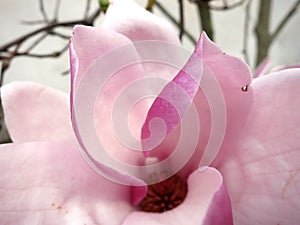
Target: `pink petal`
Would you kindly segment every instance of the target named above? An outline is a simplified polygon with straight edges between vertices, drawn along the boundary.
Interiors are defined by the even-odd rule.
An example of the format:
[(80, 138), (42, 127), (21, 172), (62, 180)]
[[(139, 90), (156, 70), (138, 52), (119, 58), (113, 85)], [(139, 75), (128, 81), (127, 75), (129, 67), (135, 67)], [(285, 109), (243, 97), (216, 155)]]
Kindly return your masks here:
[(261, 76), (265, 74), (267, 69), (270, 64), (271, 60), (270, 58), (265, 58), (259, 65), (254, 74), (253, 73), (253, 78), (256, 78)]
[[(93, 69), (102, 76), (103, 67), (97, 68), (96, 61), (102, 57), (112, 52), (121, 46), (132, 45), (131, 41), (144, 40), (159, 40), (179, 44), (179, 41), (175, 30), (169, 23), (144, 10), (133, 1), (116, 1), (110, 6), (106, 15), (101, 29), (95, 29), (77, 25), (74, 29), (74, 36), (72, 39), (70, 47), (72, 84), (71, 91), (71, 105), (73, 126), (78, 140), (83, 145), (78, 127), (79, 126), (74, 109), (73, 105), (76, 100), (75, 95), (79, 84), (87, 73)], [(159, 72), (160, 77), (169, 77), (174, 76), (174, 72), (165, 66), (159, 66), (148, 63), (144, 65), (137, 64), (118, 73), (119, 78), (114, 81), (110, 80), (111, 86), (107, 85), (102, 92), (102, 98), (99, 98), (95, 108), (95, 123), (97, 134), (100, 138), (106, 150), (115, 158), (129, 164), (139, 165), (144, 163), (144, 157), (141, 151), (137, 152), (132, 150), (125, 144), (115, 138), (115, 130), (120, 130), (112, 127), (112, 121), (111, 117), (114, 104), (123, 87), (127, 87), (131, 82), (143, 77)], [(141, 127), (147, 111), (149, 103), (146, 102), (136, 107), (131, 113), (130, 118), (134, 118), (129, 121), (130, 130), (139, 139)], [(130, 54), (124, 55), (117, 55), (111, 63), (112, 68), (116, 62), (133, 55), (139, 57), (132, 44), (133, 50)], [(113, 165), (105, 162), (98, 164), (92, 160), (99, 167), (101, 171), (109, 169), (111, 174)], [(88, 108), (88, 104), (83, 100), (80, 104)], [(127, 115), (123, 110), (119, 110), (119, 114)], [(130, 13), (125, 11), (123, 7), (130, 8)], [(88, 159), (96, 156), (87, 154)], [(123, 169), (117, 172), (127, 173)], [(90, 151), (90, 148), (85, 148), (86, 151)], [(87, 115), (94, 112), (88, 111)], [(125, 130), (122, 133), (130, 133)], [(103, 164), (108, 167), (103, 168)], [(132, 104), (130, 101), (127, 105)], [(89, 131), (94, 128), (92, 126)], [(104, 109), (103, 105), (107, 106)], [(114, 176), (119, 176), (115, 173)]]
[[(73, 127), (78, 141), (83, 150), (87, 160), (92, 163), (99, 173), (103, 173), (118, 179), (134, 182), (133, 174), (128, 174), (126, 169), (117, 169), (113, 163), (120, 164), (119, 160), (123, 162), (136, 165), (141, 163), (144, 159), (142, 152), (132, 150), (125, 144), (119, 141), (118, 136), (115, 135), (115, 130), (120, 131), (124, 134), (131, 133), (125, 129), (126, 128), (135, 134), (139, 132), (147, 109), (143, 103), (136, 108), (140, 109), (132, 113), (123, 110), (125, 107), (133, 103), (135, 93), (132, 92), (126, 95), (126, 99), (121, 103), (120, 110), (114, 110), (118, 98), (123, 95), (123, 91), (133, 82), (144, 76), (143, 68), (139, 63), (133, 64), (126, 64), (127, 60), (134, 59), (139, 60), (139, 56), (131, 41), (124, 36), (115, 32), (83, 26), (75, 26), (70, 48), (72, 88), (71, 89), (71, 112)], [(116, 112), (116, 118), (122, 117), (126, 123), (128, 119), (127, 114), (132, 114), (129, 129), (127, 122), (124, 129), (119, 129), (115, 128), (114, 119), (113, 112)], [(103, 155), (104, 154), (114, 160), (111, 164)], [(118, 66), (124, 62), (126, 67)], [(104, 60), (107, 63), (103, 66)], [(87, 147), (88, 144), (93, 147)], [(92, 137), (95, 142), (91, 141)], [(98, 148), (99, 144), (103, 145)], [(110, 57), (110, 61), (106, 61)]]
[[(202, 132), (198, 143), (197, 150), (203, 151), (205, 148), (204, 157), (201, 162), (205, 165), (209, 165), (215, 157), (213, 153), (217, 153), (218, 148), (206, 148), (207, 142), (212, 140), (220, 135), (224, 137), (220, 149), (219, 155), (226, 154), (227, 148), (233, 144), (238, 136), (241, 128), (247, 119), (253, 96), (250, 84), (252, 80), (250, 69), (242, 60), (224, 53), (211, 41), (210, 41), (206, 35), (202, 35), (195, 51), (202, 56), (207, 67), (208, 72), (208, 76), (202, 78), (203, 84), (195, 99), (199, 116)], [(221, 89), (224, 99), (225, 112), (226, 110), (225, 120), (221, 119), (222, 113), (218, 113), (222, 110), (221, 102), (214, 100), (217, 88), (211, 90), (211, 81), (206, 79), (210, 77), (215, 77)], [(222, 135), (217, 133), (219, 132), (223, 132), (223, 123), (225, 123), (225, 132)], [(204, 136), (208, 135), (208, 130), (210, 133), (209, 140)], [(207, 94), (211, 95), (211, 99), (206, 97)], [(207, 115), (207, 111), (210, 111), (211, 115)], [(211, 122), (206, 120), (211, 117)], [(244, 87), (247, 87), (245, 92), (243, 91)], [(218, 158), (215, 159), (216, 163), (218, 163)], [(219, 142), (221, 139), (215, 140)]]
[(283, 70), (291, 69), (296, 68), (300, 68), (300, 64), (294, 64), (292, 65), (287, 65), (289, 66), (284, 65), (273, 68), (272, 68), (271, 72), (277, 72)]
[(124, 186), (109, 182), (92, 171), (84, 161), (77, 150), (73, 147), (69, 145), (42, 143), (30, 143), (26, 144), (16, 144), (2, 145), (0, 148), (0, 167), (1, 171), (0, 180), (0, 224), (49, 224), (101, 224), (120, 225), (125, 217), (133, 210), (130, 204), (130, 187)]
[(162, 213), (133, 212), (124, 221), (123, 225), (137, 225), (141, 224), (148, 225), (159, 225), (163, 224), (174, 225), (180, 225), (184, 224), (193, 225), (197, 225), (201, 224), (204, 225), (221, 224), (228, 225), (233, 224), (232, 221), (231, 204), (224, 186), (223, 183), (221, 174), (216, 170), (212, 168), (208, 168), (205, 172), (196, 171), (191, 174), (188, 180), (188, 193), (186, 198), (183, 203), (176, 208), (172, 210)]
[(75, 89), (77, 87), (87, 69), (91, 66), (93, 62), (108, 53), (112, 50), (118, 47), (131, 44), (130, 40), (124, 36), (113, 31), (109, 31), (98, 28), (91, 27), (79, 25), (76, 25), (73, 29), (73, 35), (71, 39), (70, 48), (71, 71), (72, 85)]
[[(107, 11), (102, 24), (101, 23), (101, 28), (115, 31), (129, 38), (133, 42), (148, 41), (146, 40), (155, 41), (162, 41), (162, 42), (179, 46), (181, 45), (178, 36), (178, 32), (168, 21), (149, 12), (132, 0), (113, 0)], [(144, 71), (144, 76), (153, 76), (170, 80), (175, 76), (178, 70), (162, 63), (160, 63), (156, 60), (155, 62), (151, 62), (143, 63)], [(164, 49), (157, 49), (157, 48), (151, 52), (151, 48), (150, 50), (151, 54), (157, 54), (159, 59), (165, 54)]]
[[(151, 119), (158, 117), (164, 120), (169, 134), (161, 145), (150, 154), (161, 159), (169, 156), (176, 146), (181, 134), (181, 127), (175, 125), (186, 120), (190, 127), (198, 126), (197, 121), (198, 119), (201, 127), (199, 136), (196, 137), (197, 147), (189, 146), (192, 140), (187, 140), (186, 148), (180, 150), (183, 158), (187, 153), (196, 150), (190, 161), (182, 171), (185, 176), (199, 166), (199, 162), (205, 151), (205, 155), (201, 162), (201, 166), (207, 166), (213, 161), (221, 145), (221, 154), (226, 154), (227, 147), (234, 143), (239, 134), (241, 128), (246, 121), (249, 109), (251, 107), (252, 91), (250, 86), (245, 93), (241, 88), (251, 84), (251, 74), (249, 68), (239, 59), (225, 54), (212, 42), (208, 38), (205, 33), (202, 33), (195, 50), (184, 69), (187, 73), (180, 72), (174, 79), (170, 86), (166, 86), (150, 109), (144, 126), (142, 132), (142, 137), (146, 138), (151, 134), (148, 129)], [(193, 118), (185, 114), (189, 110), (192, 103), (196, 104), (197, 114), (197, 118)], [(159, 99), (165, 96), (171, 96), (172, 104), (167, 104)], [(175, 84), (182, 89), (185, 96), (178, 93), (175, 88), (170, 88)], [(219, 145), (212, 146), (215, 143), (219, 143)], [(181, 113), (176, 115), (176, 111)], [(177, 96), (181, 95), (181, 99)]]
[(231, 149), (231, 153), (224, 155), (222, 163), (219, 168), (223, 175), (230, 196), (233, 204), (234, 216), (235, 224), (251, 225), (266, 224), (283, 224), (295, 225), (299, 224), (300, 218), (299, 212), (300, 208), (300, 169), (300, 101), (299, 97), (300, 69), (292, 69), (271, 74), (253, 80), (252, 86), (254, 95), (253, 103), (248, 122), (240, 131), (243, 135), (236, 140), (236, 145)]
[(140, 6), (133, 0), (113, 0), (106, 13), (102, 26), (105, 29), (113, 30), (124, 35), (134, 42), (136, 41), (149, 40), (158, 40), (170, 42), (176, 44), (180, 44), (176, 30), (172, 27), (168, 21), (161, 18), (149, 12)]
[(71, 128), (70, 115), (68, 105), (68, 99), (66, 94), (54, 89), (42, 85), (29, 82), (14, 82), (6, 85), (1, 88), (1, 95), (5, 117), (5, 120), (10, 134), (14, 142), (47, 141), (59, 142), (62, 141), (74, 143), (74, 136)]

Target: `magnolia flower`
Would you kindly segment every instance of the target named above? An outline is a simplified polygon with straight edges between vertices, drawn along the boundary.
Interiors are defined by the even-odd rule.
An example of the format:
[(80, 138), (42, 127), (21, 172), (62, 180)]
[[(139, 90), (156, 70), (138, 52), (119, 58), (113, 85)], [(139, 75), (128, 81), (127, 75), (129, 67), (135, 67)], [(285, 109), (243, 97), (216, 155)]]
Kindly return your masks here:
[[(299, 163), (300, 153), (300, 135), (299, 98), (295, 98), (300, 80), (300, 69), (283, 70), (253, 79), (247, 66), (238, 59), (225, 54), (202, 33), (193, 54), (184, 68), (192, 68), (194, 61), (199, 59), (204, 62), (203, 76), (195, 80), (188, 79), (182, 70), (170, 77), (170, 71), (159, 68), (160, 75), (171, 79), (193, 98), (180, 99), (188, 102), (181, 102), (183, 111), (187, 112), (192, 100), (195, 103), (202, 128), (194, 155), (179, 172), (165, 181), (154, 185), (126, 186), (106, 180), (91, 169), (81, 156), (75, 144), (78, 128), (74, 122), (74, 103), (75, 93), (86, 73), (95, 61), (113, 49), (136, 41), (151, 40), (165, 41), (179, 45), (176, 33), (167, 22), (147, 12), (131, 1), (116, 1), (109, 7), (101, 28), (75, 26), (70, 48), (71, 62), (71, 116), (67, 95), (51, 88), (28, 82), (17, 82), (6, 85), (0, 90), (7, 125), (14, 143), (0, 146), (0, 166), (1, 170), (0, 183), (0, 224), (107, 224), (111, 225), (130, 224), (190, 224), (298, 224), (300, 203), (297, 197), (300, 193)], [(210, 121), (209, 104), (199, 85), (205, 83), (206, 74), (212, 74), (217, 79), (224, 97), (227, 121), (225, 135), (218, 155), (211, 166), (201, 171), (197, 169), (205, 148), (212, 125)], [(182, 119), (173, 113), (173, 108), (162, 101), (163, 96), (175, 94), (168, 83), (150, 107), (145, 107), (144, 112), (134, 112), (132, 130), (141, 129), (142, 137), (147, 137), (149, 133), (148, 124), (155, 115), (165, 119), (168, 132), (166, 139), (147, 156), (159, 160), (165, 159), (172, 151), (179, 133), (178, 123)], [(127, 154), (117, 155), (116, 149), (123, 148), (112, 137), (108, 118), (116, 93), (134, 79), (140, 79), (144, 71), (158, 71), (151, 62), (147, 65), (134, 65), (120, 72), (122, 80), (115, 80), (114, 89), (105, 89), (99, 103), (108, 110), (101, 114), (96, 114), (96, 130), (105, 137), (105, 146), (110, 153), (127, 162), (139, 161), (142, 157), (136, 157), (124, 149)], [(138, 182), (138, 178), (126, 176), (113, 168), (102, 167), (110, 174), (123, 181)], [(103, 108), (96, 106), (96, 112)]]

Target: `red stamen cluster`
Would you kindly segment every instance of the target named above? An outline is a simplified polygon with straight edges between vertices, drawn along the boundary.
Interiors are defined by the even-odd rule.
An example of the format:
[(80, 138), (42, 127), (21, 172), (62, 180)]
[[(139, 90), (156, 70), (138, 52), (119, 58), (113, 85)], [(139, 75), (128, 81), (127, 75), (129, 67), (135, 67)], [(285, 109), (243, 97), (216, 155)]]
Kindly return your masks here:
[(184, 200), (186, 196), (187, 192), (187, 187), (186, 183), (182, 181), (180, 177), (175, 175), (168, 179), (159, 183), (153, 184), (148, 186), (148, 190), (147, 194), (144, 199), (140, 202), (139, 206), (142, 211), (151, 212), (155, 212), (159, 213), (167, 211), (172, 209), (176, 207), (181, 204)]

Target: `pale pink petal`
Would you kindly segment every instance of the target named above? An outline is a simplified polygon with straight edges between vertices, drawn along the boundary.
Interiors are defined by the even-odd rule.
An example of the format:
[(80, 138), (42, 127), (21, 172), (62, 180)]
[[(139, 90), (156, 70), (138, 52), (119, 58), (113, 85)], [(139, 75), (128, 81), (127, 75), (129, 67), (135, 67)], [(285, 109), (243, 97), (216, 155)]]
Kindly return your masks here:
[(186, 198), (182, 204), (172, 210), (161, 213), (133, 212), (124, 221), (123, 225), (181, 225), (185, 224), (192, 225), (215, 225), (220, 224), (225, 225), (229, 225), (233, 224), (232, 221), (231, 204), (224, 186), (221, 174), (216, 170), (212, 168), (207, 168), (205, 172), (196, 171), (191, 174), (188, 180), (188, 193)]
[(300, 69), (292, 69), (271, 74), (253, 80), (252, 86), (254, 95), (253, 103), (248, 122), (240, 131), (243, 135), (236, 139), (236, 144), (231, 150), (231, 154), (224, 155), (222, 163), (219, 168), (224, 178), (233, 206), (235, 224), (250, 225), (268, 224), (295, 225), (299, 224), (300, 218), (300, 200), (299, 202), (300, 191), (300, 98), (298, 97), (300, 80)]
[[(201, 151), (205, 149), (209, 138), (213, 138), (220, 135), (214, 132), (222, 132), (223, 127), (219, 126), (218, 124), (226, 123), (226, 128), (223, 141), (220, 150), (219, 155), (226, 154), (230, 147), (235, 142), (239, 135), (241, 128), (246, 121), (248, 116), (249, 110), (251, 106), (253, 95), (251, 88), (252, 77), (249, 67), (241, 60), (235, 57), (228, 55), (220, 50), (215, 43), (214, 44), (204, 33), (200, 39), (195, 51), (201, 56), (202, 56), (206, 66), (207, 72), (202, 79), (202, 86), (200, 83), (200, 90), (194, 100), (198, 110), (201, 127), (201, 132), (197, 148)], [(214, 99), (218, 89), (210, 86), (215, 83), (210, 80), (210, 77), (215, 77), (222, 92), (224, 99), (223, 106), (219, 101), (215, 101)], [(225, 121), (221, 120), (219, 113), (225, 105), (226, 114)], [(212, 115), (207, 115), (209, 110)], [(212, 159), (207, 159), (208, 164)], [(218, 163), (218, 157), (214, 162)], [(209, 94), (211, 98), (205, 96)], [(209, 155), (206, 151), (206, 157)]]
[(112, 183), (99, 176), (93, 171), (89, 167), (82, 158), (76, 148), (70, 145), (41, 143), (29, 143), (25, 144), (12, 144), (0, 146), (0, 197), (1, 201), (0, 208), (0, 223), (9, 225), (24, 224), (49, 224), (58, 225), (65, 224), (80, 225), (87, 224), (120, 225), (125, 217), (133, 210), (130, 203), (131, 199), (130, 187)]
[[(180, 42), (178, 36), (178, 32), (168, 21), (149, 12), (132, 0), (113, 0), (107, 11), (101, 27), (102, 28), (115, 31), (129, 38), (132, 42), (149, 41), (161, 41), (165, 43), (180, 46)], [(179, 70), (157, 61), (160, 58), (166, 54), (166, 47), (162, 45), (162, 48), (151, 49), (149, 46), (149, 52), (153, 55), (157, 55), (154, 62), (143, 62), (144, 72), (144, 77), (148, 76), (162, 78), (166, 78), (170, 81), (176, 74)], [(169, 55), (166, 57), (174, 57), (173, 55)], [(180, 56), (174, 56), (179, 58)]]
[[(98, 59), (113, 50), (124, 45), (130, 45), (131, 41), (124, 36), (113, 31), (110, 31), (98, 28), (80, 25), (76, 25), (73, 29), (73, 35), (71, 39), (70, 46), (71, 75), (72, 81), (73, 81), (71, 85), (77, 88), (84, 74), (89, 67)], [(98, 72), (101, 74), (101, 71)]]
[(267, 69), (270, 64), (271, 60), (270, 58), (267, 58), (265, 59), (260, 63), (255, 72), (253, 75), (253, 78), (256, 78), (261, 76), (265, 74)]
[(132, 41), (153, 40), (157, 40), (170, 42), (175, 44), (179, 44), (178, 34), (175, 29), (171, 26), (169, 22), (149, 12), (140, 6), (133, 0), (114, 0), (110, 5), (106, 13), (104, 20), (102, 24), (102, 28), (113, 30), (126, 36)]
[[(197, 148), (195, 146), (195, 153), (186, 167), (182, 172), (187, 176), (192, 171), (198, 167), (203, 153), (208, 145), (209, 140), (215, 143), (210, 138), (218, 137), (221, 148), (221, 155), (226, 153), (227, 149), (232, 145), (238, 137), (241, 128), (246, 121), (249, 109), (251, 106), (252, 92), (251, 87), (247, 87), (251, 83), (251, 74), (249, 68), (239, 59), (228, 55), (222, 52), (214, 43), (210, 41), (205, 33), (202, 33), (193, 55), (188, 62), (184, 69), (187, 73), (180, 72), (170, 84), (174, 83), (184, 91), (186, 96), (190, 96), (190, 98), (184, 96), (178, 97), (178, 91), (174, 88), (165, 87), (161, 94), (154, 103), (149, 111), (142, 133), (143, 138), (148, 137), (150, 133), (148, 127), (150, 122), (153, 117), (158, 117), (164, 119), (169, 134), (162, 144), (150, 154), (159, 158), (165, 158), (171, 154), (177, 144), (181, 134), (181, 126), (176, 126), (178, 122), (186, 120), (192, 126), (198, 126), (197, 120), (186, 115), (192, 103), (191, 98), (196, 106), (200, 127), (200, 131)], [(214, 158), (220, 146), (213, 148), (213, 154), (207, 151), (203, 165), (209, 165)], [(168, 104), (164, 101), (157, 101), (165, 96), (169, 96), (175, 104)], [(186, 155), (186, 152), (194, 151), (194, 149), (181, 149), (182, 156)], [(176, 112), (176, 108), (179, 114), (174, 116), (168, 111)], [(248, 88), (243, 91), (243, 86)], [(189, 76), (191, 79), (184, 79)], [(216, 166), (219, 160), (217, 158)], [(211, 126), (214, 122), (214, 127)], [(224, 140), (221, 136), (224, 135)]]
[(283, 70), (291, 69), (296, 68), (300, 68), (300, 64), (294, 64), (292, 65), (285, 65), (279, 66), (272, 68), (271, 72), (277, 72)]
[(1, 88), (1, 96), (5, 117), (5, 121), (12, 139), (15, 143), (35, 141), (49, 141), (58, 142), (63, 141), (71, 143), (74, 143), (75, 139), (71, 127), (71, 123), (68, 102), (68, 98), (67, 94), (43, 85), (30, 82), (14, 82), (6, 85)]
[[(76, 137), (85, 154), (87, 159), (102, 172), (115, 178), (129, 180), (134, 179), (130, 174), (126, 173), (126, 169), (117, 169), (103, 157), (98, 155), (107, 152), (118, 165), (120, 160), (125, 163), (137, 165), (144, 161), (144, 157), (141, 151), (133, 151), (125, 144), (118, 139), (118, 135), (115, 135), (115, 131), (120, 131), (127, 134), (131, 132), (138, 137), (141, 126), (146, 113), (146, 108), (143, 104), (133, 113), (124, 109), (125, 107), (134, 105), (135, 92), (124, 94), (124, 90), (129, 90), (130, 84), (143, 76), (143, 68), (139, 63), (133, 63), (125, 60), (134, 60), (138, 62), (139, 58), (135, 48), (130, 40), (121, 34), (111, 31), (83, 26), (76, 26), (74, 29), (74, 34), (71, 41), (70, 51), (71, 61), (71, 112), (72, 122)], [(127, 122), (129, 114), (134, 114), (128, 129), (128, 123), (125, 123), (126, 127), (116, 128), (114, 122), (116, 117), (122, 117), (122, 121)], [(117, 100), (124, 95), (126, 100), (121, 101), (120, 109), (115, 111), (117, 116), (113, 112)], [(92, 138), (103, 146), (98, 148), (91, 139)], [(93, 148), (86, 146), (87, 144), (91, 144)], [(91, 149), (96, 148), (97, 153)], [(84, 131), (80, 128), (84, 127)], [(124, 174), (130, 177), (123, 176)]]

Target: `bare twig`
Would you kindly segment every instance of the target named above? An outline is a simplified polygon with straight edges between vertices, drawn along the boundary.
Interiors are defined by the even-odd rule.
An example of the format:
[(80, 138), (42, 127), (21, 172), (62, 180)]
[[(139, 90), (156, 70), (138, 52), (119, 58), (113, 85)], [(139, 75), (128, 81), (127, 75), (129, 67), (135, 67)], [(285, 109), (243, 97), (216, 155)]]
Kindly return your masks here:
[(51, 31), (55, 28), (60, 27), (72, 27), (77, 24), (89, 25), (90, 26), (92, 25), (95, 19), (96, 19), (100, 12), (100, 9), (97, 9), (92, 15), (85, 20), (79, 20), (60, 22), (52, 23), (31, 32), (12, 41), (0, 47), (0, 52), (8, 50), (11, 47), (19, 43), (23, 42), (28, 39), (42, 32), (47, 32)]
[(180, 20), (179, 18), (179, 23), (180, 27), (179, 25), (180, 30), (179, 37), (181, 41), (182, 39), (182, 37), (184, 33), (185, 28), (184, 27), (184, 9), (183, 2), (182, 0), (178, 0), (179, 4), (179, 14)]
[(263, 59), (268, 55), (268, 51), (271, 43), (271, 36), (269, 30), (270, 15), (271, 9), (271, 0), (260, 0), (259, 11), (258, 21), (255, 29), (257, 38), (257, 54), (256, 61), (255, 65), (258, 66)]
[(2, 63), (0, 75), (0, 87), (2, 86), (4, 79), (4, 74), (9, 67), (12, 59), (14, 58), (14, 56), (18, 51), (22, 43), (18, 43), (15, 47), (14, 51), (9, 54), (9, 56), (3, 59), (2, 58)]
[[(99, 7), (92, 15), (84, 19), (80, 20), (69, 21), (63, 22), (56, 22), (56, 18), (51, 22), (40, 28), (22, 36), (0, 47), (0, 59), (2, 63), (0, 74), (0, 85), (1, 87), (4, 77), (5, 73), (9, 67), (11, 62), (15, 56), (23, 56), (43, 58), (48, 57), (57, 57), (64, 52), (66, 48), (60, 51), (52, 53), (47, 54), (43, 54), (31, 53), (31, 50), (35, 47), (49, 34), (58, 36), (65, 39), (70, 37), (56, 32), (54, 29), (60, 27), (72, 27), (77, 24), (89, 25), (89, 26), (93, 25), (94, 20), (97, 18), (101, 11)], [(18, 51), (19, 47), (26, 41), (42, 33), (43, 34), (40, 38), (35, 41), (28, 49), (23, 52)], [(12, 51), (9, 50), (14, 47), (14, 50)]]
[(250, 16), (251, 0), (249, 0), (246, 5), (245, 10), (245, 18), (244, 25), (243, 42), (243, 53), (245, 61), (249, 66), (249, 61), (248, 46), (249, 28)]
[[(241, 0), (237, 2), (233, 3), (230, 6), (226, 0), (223, 0), (223, 6), (215, 6), (211, 4), (203, 4), (203, 7), (209, 8), (211, 10), (218, 11), (222, 11), (231, 10), (240, 6), (243, 5), (246, 0)], [(204, 0), (190, 0), (190, 2), (197, 3), (195, 2), (208, 3), (208, 1)]]
[(91, 4), (91, 0), (87, 0), (85, 11), (84, 16), (85, 19), (89, 17), (88, 16), (90, 11)]
[(40, 10), (42, 14), (44, 21), (48, 23), (49, 22), (48, 17), (45, 10), (44, 5), (44, 4), (43, 0), (39, 0)]
[(227, 9), (228, 8), (228, 4), (229, 5), (227, 0), (223, 0), (223, 7)]
[[(157, 0), (155, 3), (155, 5), (165, 16), (169, 18), (171, 22), (172, 22), (178, 27), (180, 27), (180, 23), (163, 7)], [(198, 43), (197, 42), (197, 40), (186, 30), (184, 30), (184, 33), (189, 40), (194, 44)]]
[(48, 34), (51, 35), (59, 37), (63, 39), (68, 40), (70, 39), (70, 36), (63, 34), (60, 33), (56, 31), (49, 31)]
[(212, 41), (214, 38), (214, 34), (210, 11), (209, 2), (205, 1), (196, 1), (195, 3), (197, 7), (198, 11), (199, 18), (201, 22), (201, 30), (205, 31)]
[[(32, 53), (32, 50), (40, 43), (49, 35), (54, 35), (64, 39), (69, 39), (69, 36), (60, 33), (54, 30), (60, 27), (72, 27), (77, 24), (81, 24), (85, 25), (92, 26), (95, 20), (101, 12), (100, 7), (89, 16), (88, 17), (90, 0), (86, 0), (88, 5), (83, 19), (79, 20), (60, 22), (58, 22), (58, 17), (60, 5), (61, 0), (56, 0), (54, 11), (54, 18), (51, 20), (49, 20), (45, 10), (43, 0), (39, 0), (40, 10), (43, 17), (43, 21), (28, 21), (22, 22), (30, 25), (43, 24), (45, 25), (16, 39), (9, 42), (1, 46), (0, 47), (0, 58), (1, 62), (0, 79), (0, 86), (2, 86), (4, 78), (5, 73), (11, 64), (12, 60), (16, 57), (22, 56), (38, 58), (43, 58), (58, 57), (62, 54), (68, 50), (69, 43), (64, 46), (61, 50), (50, 53)], [(2, 143), (11, 141), (10, 139), (4, 122), (4, 118), (1, 101), (1, 94), (0, 97), (0, 142)], [(29, 40), (32, 40), (32, 38), (36, 38), (29, 46), (26, 50), (20, 51), (20, 47)]]
[(3, 59), (5, 60), (2, 60), (2, 62), (0, 74), (0, 86), (4, 85), (3, 84), (4, 79), (4, 75), (5, 71), (9, 68), (9, 63), (11, 62), (7, 59)]
[(13, 141), (10, 138), (9, 134), (4, 121), (4, 114), (3, 110), (1, 96), (1, 92), (0, 95), (0, 143), (10, 143)]
[(281, 31), (288, 22), (296, 12), (300, 4), (300, 0), (298, 0), (291, 8), (289, 11), (281, 21), (278, 26), (272, 34), (271, 37), (272, 40), (276, 38)]
[(29, 52), (35, 48), (38, 44), (46, 38), (48, 34), (46, 33), (43, 34), (34, 42), (25, 50), (25, 52)]
[(273, 33), (270, 30), (269, 26), (270, 20), (270, 16), (271, 0), (260, 0), (259, 16), (256, 28), (257, 44), (257, 50), (258, 50), (256, 58), (256, 66), (258, 66), (262, 61), (264, 59), (268, 56), (269, 49), (271, 45), (274, 40), (282, 30), (284, 27), (296, 12), (300, 4), (300, 0), (297, 1), (281, 21)]
[(53, 21), (56, 21), (58, 18), (60, 6), (61, 0), (56, 0), (56, 2), (54, 12), (54, 17)]
[(21, 24), (26, 25), (30, 25), (30, 26), (34, 25), (38, 25), (48, 23), (43, 20), (39, 20), (31, 21), (23, 20), (22, 19)]
[(64, 71), (63, 70), (62, 75), (64, 75), (64, 76), (69, 74), (70, 73), (70, 69), (68, 69)]
[(148, 0), (146, 8), (148, 11), (152, 12), (152, 9), (153, 7), (156, 2), (156, 0)]
[(53, 52), (54, 53), (39, 54), (35, 53), (31, 53), (24, 51), (26, 52), (18, 52), (14, 54), (15, 58), (17, 56), (26, 56), (34, 58), (54, 58), (58, 57), (68, 50), (69, 45), (64, 46), (61, 50)]

